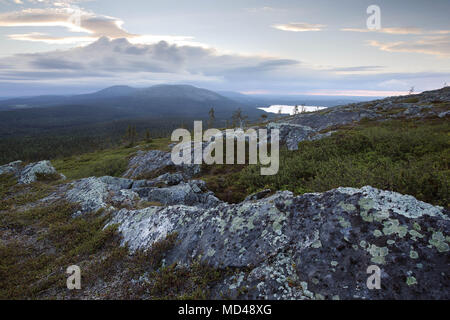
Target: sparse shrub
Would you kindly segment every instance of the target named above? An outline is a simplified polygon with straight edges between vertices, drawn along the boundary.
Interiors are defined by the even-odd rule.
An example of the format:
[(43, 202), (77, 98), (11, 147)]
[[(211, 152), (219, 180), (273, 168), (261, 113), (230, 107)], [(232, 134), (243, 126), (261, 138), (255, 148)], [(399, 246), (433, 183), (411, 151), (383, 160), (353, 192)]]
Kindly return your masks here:
[(36, 180), (38, 181), (47, 182), (60, 180), (61, 178), (60, 174), (56, 173), (36, 173)]

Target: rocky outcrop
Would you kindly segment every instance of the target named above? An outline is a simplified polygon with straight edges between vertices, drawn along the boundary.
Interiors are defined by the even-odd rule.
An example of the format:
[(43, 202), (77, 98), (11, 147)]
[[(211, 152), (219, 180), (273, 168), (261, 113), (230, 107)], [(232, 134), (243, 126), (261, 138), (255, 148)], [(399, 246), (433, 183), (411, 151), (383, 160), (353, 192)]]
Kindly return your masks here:
[[(57, 193), (70, 202), (80, 204), (80, 210), (75, 214), (78, 215), (84, 212), (94, 212), (103, 209), (114, 209), (124, 207), (132, 208), (138, 203), (140, 199), (138, 194), (129, 188), (132, 180), (127, 179), (110, 177), (107, 176), (98, 178), (93, 177), (77, 180), (72, 182), (57, 192)], [(50, 197), (55, 197), (55, 195), (51, 195)]]
[(50, 161), (46, 160), (41, 161), (23, 166), (23, 162), (19, 160), (19, 161), (12, 162), (6, 165), (0, 166), (0, 174), (12, 174), (18, 178), (18, 183), (25, 184), (29, 184), (34, 182), (38, 180), (39, 175), (45, 176), (52, 175), (57, 178), (61, 179), (65, 179), (65, 176), (61, 174), (58, 174), (54, 167), (52, 166)]
[[(168, 205), (181, 204), (190, 206), (209, 207), (217, 205), (220, 201), (216, 198), (212, 192), (207, 190), (205, 182), (200, 180), (191, 180), (187, 182), (178, 181), (178, 184), (170, 185), (176, 178), (169, 174), (165, 174), (152, 180), (142, 180), (136, 181), (129, 179), (105, 176), (100, 178), (94, 177), (86, 178), (74, 181), (57, 191), (58, 194), (66, 199), (70, 202), (80, 204), (80, 210), (77, 215), (86, 212), (98, 211), (100, 209), (105, 209), (114, 210), (122, 208), (133, 208), (137, 206), (141, 203), (149, 202), (158, 203), (161, 205)], [(50, 198), (57, 198), (56, 194), (52, 194)]]
[(136, 155), (132, 158), (130, 160), (127, 171), (125, 172), (124, 177), (128, 177), (134, 179), (162, 168), (172, 165), (170, 153), (158, 150), (151, 150), (146, 152), (139, 150)]
[(220, 202), (214, 195), (212, 192), (207, 190), (205, 182), (200, 180), (191, 180), (188, 182), (181, 182), (178, 184), (173, 186), (160, 188), (139, 188), (135, 190), (142, 199), (151, 202), (158, 202), (164, 205), (170, 205), (181, 204), (191, 206), (212, 207), (216, 205)]
[(151, 150), (146, 152), (139, 150), (135, 156), (130, 161), (127, 170), (123, 176), (128, 178), (139, 179), (143, 177), (147, 178), (152, 176), (156, 172), (162, 172), (160, 171), (172, 167), (176, 171), (183, 176), (183, 179), (189, 179), (200, 172), (200, 165), (192, 164), (174, 165), (171, 159), (171, 153), (158, 150)]
[[(245, 269), (217, 286), (216, 293), (227, 291), (232, 297), (245, 288), (246, 298), (295, 299), (313, 298), (414, 299), (421, 298), (446, 299), (450, 298), (448, 266), (449, 258), (449, 233), (450, 222), (443, 208), (433, 206), (417, 200), (413, 197), (369, 187), (359, 188), (339, 188), (327, 192), (295, 196), (287, 190), (262, 199), (245, 201), (239, 204), (218, 203), (215, 207), (203, 208), (192, 206), (178, 205), (163, 207), (151, 207), (139, 210), (122, 209), (114, 213), (110, 223), (118, 223), (124, 241), (132, 250), (149, 248), (152, 244), (172, 233), (178, 233), (178, 244), (168, 254), (166, 263), (177, 262), (187, 264), (197, 258), (217, 268), (231, 267)], [(367, 275), (366, 270), (371, 264), (381, 267), (381, 290), (369, 290), (366, 285)]]
[(270, 133), (272, 129), (278, 129), (279, 133), (280, 141), (285, 143), (289, 151), (290, 150), (298, 150), (298, 143), (301, 141), (308, 140), (310, 136), (316, 132), (310, 127), (296, 124), (286, 123), (269, 123), (267, 127)]
[(19, 175), (23, 167), (23, 162), (20, 160), (18, 160), (5, 165), (0, 166), (0, 175), (3, 174), (11, 174), (16, 176), (20, 176)]

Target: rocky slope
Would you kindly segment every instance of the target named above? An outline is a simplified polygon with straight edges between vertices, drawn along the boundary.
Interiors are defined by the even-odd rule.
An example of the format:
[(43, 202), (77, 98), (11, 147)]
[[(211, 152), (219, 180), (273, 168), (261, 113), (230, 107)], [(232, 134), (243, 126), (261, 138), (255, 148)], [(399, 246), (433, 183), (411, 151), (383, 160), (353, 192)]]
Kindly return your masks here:
[(366, 119), (371, 120), (385, 121), (389, 119), (403, 118), (408, 119), (417, 119), (431, 117), (448, 118), (450, 115), (449, 107), (450, 97), (450, 86), (443, 89), (425, 92), (421, 94), (397, 97), (392, 97), (380, 100), (352, 104), (330, 108), (324, 111), (314, 112), (296, 115), (285, 120), (269, 124), (268, 128), (276, 128), (280, 129), (280, 139), (285, 143), (289, 150), (297, 150), (299, 142), (306, 140), (315, 140), (331, 134), (336, 128)]
[[(219, 200), (206, 186), (204, 181), (193, 179), (201, 170), (201, 166), (173, 166), (168, 152), (151, 150), (138, 152), (130, 161), (124, 177), (92, 177), (66, 182), (60, 182), (50, 195), (31, 204), (47, 206), (64, 200), (79, 206), (72, 213), (73, 217), (83, 217), (90, 212), (101, 212), (109, 218), (104, 228), (117, 224), (122, 246), (127, 246), (132, 253), (152, 248), (171, 235), (176, 235), (177, 243), (164, 253), (163, 265), (186, 269), (199, 261), (217, 270), (235, 270), (211, 284), (209, 298), (306, 299), (450, 299), (449, 261), (450, 223), (447, 209), (422, 202), (411, 196), (366, 186), (362, 188), (338, 188), (322, 193), (311, 193), (295, 196), (289, 191), (270, 192), (266, 190), (248, 197), (241, 203), (231, 204)], [(366, 118), (382, 121), (400, 116), (409, 118), (422, 117), (448, 118), (449, 114), (450, 87), (433, 92), (338, 107), (325, 111), (297, 115), (278, 122), (267, 124), (269, 128), (280, 128), (282, 142), (295, 151), (300, 141), (322, 138), (340, 127)], [(0, 167), (0, 174), (13, 174), (21, 184), (31, 183), (43, 175), (58, 175), (48, 160), (23, 167), (19, 161)], [(369, 289), (366, 284), (367, 268), (376, 264), (381, 270), (381, 289)], [(134, 283), (151, 283), (148, 274), (142, 273)], [(100, 291), (109, 284), (103, 283), (96, 289)]]

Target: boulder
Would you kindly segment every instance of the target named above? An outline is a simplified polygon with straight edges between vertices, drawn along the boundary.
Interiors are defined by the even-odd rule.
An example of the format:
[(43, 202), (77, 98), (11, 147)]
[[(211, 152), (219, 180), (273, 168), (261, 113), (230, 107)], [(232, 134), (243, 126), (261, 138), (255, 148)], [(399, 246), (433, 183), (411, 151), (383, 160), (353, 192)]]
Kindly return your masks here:
[(17, 176), (18, 176), (23, 167), (23, 162), (19, 160), (18, 160), (5, 165), (0, 166), (0, 175), (3, 174), (11, 174)]
[(123, 189), (130, 189), (132, 186), (134, 182), (132, 179), (120, 178), (118, 177), (104, 176), (99, 178), (99, 180), (105, 183), (112, 189), (120, 190)]
[(26, 166), (21, 170), (19, 174), (18, 183), (24, 184), (28, 184), (34, 182), (38, 179), (38, 174), (45, 174), (58, 175), (61, 179), (65, 179), (64, 175), (59, 175), (53, 166), (52, 166), (50, 161), (45, 160), (34, 163), (32, 163)]
[(289, 151), (290, 150), (298, 150), (298, 143), (305, 140), (308, 140), (310, 136), (314, 134), (315, 132), (311, 127), (297, 124), (287, 123), (278, 123), (270, 123), (266, 126), (268, 130), (277, 129), (279, 130), (279, 134), (280, 142), (285, 143)]
[(150, 176), (156, 172), (166, 169), (171, 166), (175, 168), (177, 172), (182, 174), (184, 179), (189, 179), (200, 172), (201, 166), (194, 164), (190, 164), (174, 165), (171, 159), (171, 153), (158, 150), (151, 150), (146, 152), (142, 151), (138, 151), (136, 155), (129, 162), (128, 168), (123, 176), (127, 178), (138, 179), (143, 177)]
[(141, 198), (151, 202), (158, 202), (164, 205), (170, 205), (181, 204), (191, 206), (212, 207), (216, 205), (220, 202), (214, 195), (212, 192), (206, 190), (204, 182), (199, 180), (192, 180), (188, 182), (180, 182), (179, 184), (172, 186), (160, 188), (153, 187), (133, 189)]
[(18, 183), (23, 184), (29, 184), (34, 182), (38, 180), (39, 174), (54, 175), (59, 178), (63, 180), (67, 178), (62, 174), (58, 174), (54, 167), (52, 165), (50, 161), (46, 160), (28, 164), (29, 165), (24, 166), (22, 161), (18, 160), (2, 166), (0, 166), (0, 174), (11, 174), (18, 178)]
[(99, 178), (93, 177), (78, 180), (71, 183), (69, 190), (65, 193), (65, 197), (69, 202), (76, 203), (80, 204), (81, 208), (79, 214), (84, 212), (96, 211), (102, 208), (107, 208), (108, 206), (107, 201), (110, 189), (106, 183)]
[(139, 150), (136, 155), (130, 159), (127, 171), (125, 172), (124, 177), (135, 179), (150, 173), (156, 170), (161, 169), (168, 166), (172, 164), (170, 153), (158, 150), (151, 150), (146, 152)]
[[(133, 250), (150, 248), (152, 244), (174, 232), (178, 233), (178, 243), (167, 255), (166, 262), (189, 264), (197, 258), (216, 268), (231, 267), (241, 271), (226, 279), (215, 288), (218, 298), (221, 292), (229, 292), (231, 297), (246, 288), (244, 298), (291, 299), (450, 299), (450, 285), (448, 271), (450, 221), (444, 208), (417, 201), (414, 197), (368, 187), (361, 188), (339, 188), (323, 193), (316, 193), (293, 196), (292, 192), (284, 191), (262, 199), (247, 201), (237, 204), (218, 203), (215, 207), (198, 207), (179, 205), (164, 207), (151, 207), (139, 210), (122, 209), (114, 213), (109, 223), (118, 223), (125, 243)], [(381, 269), (381, 290), (372, 290), (367, 287), (367, 268), (374, 265)]]

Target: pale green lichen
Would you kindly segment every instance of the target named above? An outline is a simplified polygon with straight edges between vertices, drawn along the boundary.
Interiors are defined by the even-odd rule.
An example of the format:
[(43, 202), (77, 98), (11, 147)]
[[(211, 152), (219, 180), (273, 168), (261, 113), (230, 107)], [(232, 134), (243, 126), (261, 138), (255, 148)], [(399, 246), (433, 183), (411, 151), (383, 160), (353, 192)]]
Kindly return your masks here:
[(411, 237), (412, 240), (415, 241), (418, 239), (416, 238), (423, 238), (424, 236), (422, 234), (415, 230), (410, 230), (409, 233)]
[(371, 261), (377, 264), (385, 264), (385, 257), (388, 255), (389, 251), (387, 247), (379, 247), (373, 244), (368, 248), (368, 252), (371, 254), (372, 258)]
[(402, 238), (407, 234), (408, 228), (405, 226), (401, 226), (398, 220), (396, 219), (389, 219), (383, 223), (384, 227), (383, 228), (383, 232), (385, 235), (389, 235), (396, 234), (401, 238)]
[(338, 262), (336, 261), (331, 261), (331, 263), (330, 264), (334, 267), (338, 265)]
[(373, 231), (373, 235), (376, 237), (379, 237), (383, 235), (381, 231), (377, 229)]
[(214, 255), (216, 251), (214, 249), (210, 248), (207, 253), (206, 255), (207, 257), (211, 257), (214, 256)]
[(235, 232), (243, 229), (244, 228), (244, 224), (245, 220), (241, 217), (237, 216), (232, 220), (230, 228), (230, 232)]
[(325, 300), (325, 297), (323, 295), (316, 293), (315, 298), (318, 300)]
[(395, 244), (395, 240), (389, 239), (388, 238), (387, 243), (388, 245), (392, 245)]
[(362, 248), (366, 248), (367, 244), (366, 241), (362, 240), (361, 239), (360, 243), (359, 243)]
[(419, 256), (417, 252), (413, 250), (411, 250), (410, 253), (410, 258), (415, 259), (417, 259)]
[[(390, 213), (386, 210), (375, 211), (371, 209), (375, 209), (375, 203), (372, 199), (368, 198), (361, 198), (358, 203), (360, 207), (361, 212), (360, 214), (363, 220), (367, 222), (372, 222), (374, 221), (381, 222), (386, 219), (389, 218)], [(370, 210), (374, 211), (373, 212), (374, 213), (369, 214)]]
[(277, 220), (273, 222), (272, 227), (274, 232), (278, 234), (281, 234), (282, 225), (279, 220)]
[(351, 226), (350, 222), (348, 221), (344, 218), (340, 216), (338, 218), (340, 225), (344, 228), (350, 228)]
[(315, 240), (311, 245), (312, 248), (317, 248), (315, 249), (320, 248), (322, 247), (322, 244), (320, 240), (318, 239), (319, 240)]
[(449, 251), (449, 246), (446, 242), (446, 238), (444, 237), (443, 233), (439, 231), (440, 232), (434, 232), (432, 235), (432, 239), (429, 240), (429, 243), (435, 247), (440, 252), (445, 252)]
[(356, 209), (356, 207), (352, 204), (347, 203), (343, 202), (340, 202), (338, 205), (345, 211), (350, 212), (348, 213), (355, 211)]
[(358, 203), (360, 207), (360, 214), (363, 220), (367, 222), (373, 222), (373, 216), (368, 214), (369, 210), (373, 208), (374, 204), (373, 200), (365, 198), (361, 198)]
[(421, 229), (420, 225), (416, 222), (414, 222), (413, 227), (416, 231), (421, 231)]
[(408, 276), (406, 282), (408, 286), (409, 286), (417, 284), (417, 281), (415, 277), (411, 276)]

